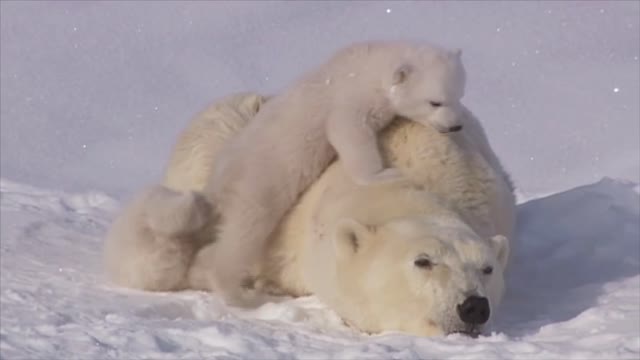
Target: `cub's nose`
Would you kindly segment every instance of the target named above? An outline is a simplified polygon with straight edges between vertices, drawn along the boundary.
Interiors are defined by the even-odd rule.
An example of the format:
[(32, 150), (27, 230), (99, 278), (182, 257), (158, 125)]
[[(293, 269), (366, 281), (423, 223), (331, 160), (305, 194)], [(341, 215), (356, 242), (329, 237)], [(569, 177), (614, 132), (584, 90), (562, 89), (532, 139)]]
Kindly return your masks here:
[(457, 305), (457, 312), (461, 320), (466, 324), (479, 325), (486, 323), (488, 321), (490, 314), (490, 308), (489, 304), (488, 299), (484, 297), (474, 296), (470, 296), (461, 304)]

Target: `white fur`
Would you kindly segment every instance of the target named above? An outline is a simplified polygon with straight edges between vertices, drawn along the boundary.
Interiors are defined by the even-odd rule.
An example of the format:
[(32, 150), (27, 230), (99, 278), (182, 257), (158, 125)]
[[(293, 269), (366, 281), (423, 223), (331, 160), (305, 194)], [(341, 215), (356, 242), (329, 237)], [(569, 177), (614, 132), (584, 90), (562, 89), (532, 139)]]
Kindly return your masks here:
[[(204, 197), (193, 192), (201, 192), (209, 178), (220, 147), (233, 135), (243, 128), (255, 115), (266, 98), (254, 93), (238, 93), (219, 99), (195, 116), (178, 138), (167, 165), (163, 184), (150, 187), (131, 200), (115, 220), (106, 238), (105, 260), (107, 272), (111, 280), (122, 286), (158, 291), (188, 288), (211, 288), (213, 280), (209, 268), (202, 273), (197, 272), (200, 267), (192, 265), (194, 253), (204, 245), (213, 241), (212, 233), (217, 217)], [(198, 258), (202, 262), (210, 261), (207, 255), (210, 251), (200, 251)]]
[[(394, 330), (429, 336), (465, 330), (454, 310), (466, 294), (475, 293), (490, 298), (492, 315), (497, 311), (503, 291), (503, 276), (507, 268), (515, 218), (515, 202), (510, 181), (490, 147), (480, 125), (470, 112), (462, 108), (465, 131), (452, 134), (442, 134), (430, 127), (399, 119), (381, 133), (380, 138), (384, 162), (401, 170), (409, 181), (359, 187), (338, 160), (330, 165), (296, 203), (271, 236), (259, 266), (252, 270), (254, 290), (297, 296), (315, 294), (354, 327), (367, 332)], [(111, 278), (124, 285), (145, 289), (170, 288), (203, 288), (216, 291), (218, 286), (213, 265), (218, 248), (211, 229), (218, 221), (204, 206), (170, 206), (184, 202), (174, 200), (148, 201), (143, 197), (140, 203), (134, 202), (123, 212), (107, 240), (107, 255)], [(149, 227), (143, 209), (162, 212), (163, 207), (179, 219), (198, 219), (209, 216), (210, 222), (174, 246), (179, 238), (154, 241), (158, 235)], [(209, 166), (201, 156), (183, 156), (180, 161), (169, 168), (187, 190), (202, 191), (195, 172), (179, 172), (185, 168), (197, 169)], [(416, 269), (413, 262), (420, 253), (427, 253), (437, 265), (430, 270)], [(196, 148), (218, 140), (213, 130), (208, 136), (197, 138), (198, 144), (190, 143), (191, 136), (178, 148)], [(223, 120), (230, 124), (247, 122), (246, 114), (231, 112)], [(491, 276), (482, 275), (480, 269), (488, 263), (495, 268)], [(359, 245), (356, 251), (348, 252), (353, 233)], [(229, 260), (242, 259), (244, 255), (231, 253)], [(180, 286), (157, 286), (163, 280)], [(163, 187), (154, 187), (151, 192), (165, 193)], [(187, 221), (182, 221), (183, 229), (191, 229)]]
[(157, 291), (178, 290), (190, 288), (188, 278), (193, 258), (197, 250), (212, 240), (205, 235), (204, 230), (213, 219), (211, 209), (205, 198), (194, 192), (177, 192), (166, 187), (159, 185), (148, 188), (130, 202), (121, 214), (115, 220), (107, 235), (105, 246), (105, 261), (107, 273), (113, 282), (123, 286)]
[[(478, 152), (466, 152), (477, 148), (469, 139), (483, 142), (484, 138), (477, 133), (448, 136), (437, 134), (434, 130), (406, 123), (399, 123), (383, 135), (385, 154), (411, 178), (411, 183), (362, 187), (355, 185), (338, 165), (332, 165), (301, 200), (277, 233), (266, 265), (276, 278), (298, 294), (313, 293), (356, 328), (370, 332), (394, 330), (429, 336), (459, 331), (480, 332), (484, 327), (467, 328), (456, 313), (456, 307), (470, 294), (489, 298), (491, 311), (495, 313), (500, 304), (504, 286), (503, 274), (508, 265), (510, 245), (504, 236), (512, 237), (515, 209), (510, 183), (500, 167), (495, 168)], [(412, 262), (421, 253), (428, 253), (437, 266), (431, 271), (416, 270)], [(344, 256), (344, 250), (353, 238), (353, 232), (358, 240), (357, 250)], [(490, 264), (495, 270), (490, 276), (481, 275), (481, 269)], [(422, 147), (434, 147), (434, 152), (424, 156)], [(276, 271), (273, 264), (282, 265)]]
[(248, 300), (242, 285), (252, 269), (264, 256), (264, 246), (278, 224), (302, 194), (320, 175), (336, 156), (356, 183), (363, 185), (396, 181), (403, 179), (401, 171), (385, 166), (378, 148), (377, 133), (389, 124), (397, 114), (444, 131), (459, 122), (460, 100), (464, 92), (464, 74), (459, 54), (429, 46), (394, 42), (357, 43), (341, 50), (327, 62), (305, 76), (265, 104), (252, 122), (241, 132), (222, 147), (210, 178), (204, 191), (222, 218), (217, 237), (217, 250), (213, 264), (221, 292), (228, 302), (239, 305)]
[[(372, 333), (393, 330), (427, 336), (440, 335), (456, 332), (477, 333), (483, 328), (466, 325), (456, 312), (456, 306), (462, 303), (470, 295), (488, 297), (493, 308), (497, 308), (503, 291), (503, 266), (487, 241), (480, 238), (462, 223), (450, 228), (436, 226), (423, 215), (388, 220), (376, 225), (365, 225), (350, 218), (342, 234), (317, 242), (314, 251), (325, 255), (317, 258), (326, 261), (331, 258), (337, 266), (333, 267), (322, 266), (327, 272), (320, 274), (312, 268), (321, 264), (311, 262), (306, 270), (311, 276), (312, 291), (333, 308), (349, 323), (356, 327)], [(427, 256), (433, 263), (432, 269), (417, 268), (414, 262), (417, 258)], [(323, 245), (330, 247), (332, 243), (348, 243), (341, 249), (322, 249)], [(482, 269), (492, 265), (495, 269), (492, 275), (483, 275)], [(419, 194), (413, 194), (415, 200), (426, 200), (428, 204), (434, 204)], [(357, 249), (349, 248), (354, 238), (358, 242)], [(343, 218), (340, 225), (345, 227)]]
[(257, 94), (247, 93), (236, 93), (217, 100), (195, 116), (187, 128), (179, 136), (173, 150), (165, 173), (164, 184), (172, 189), (185, 191), (190, 190), (203, 190), (210, 176), (215, 165), (218, 152), (227, 139), (246, 126), (255, 115), (266, 98)]

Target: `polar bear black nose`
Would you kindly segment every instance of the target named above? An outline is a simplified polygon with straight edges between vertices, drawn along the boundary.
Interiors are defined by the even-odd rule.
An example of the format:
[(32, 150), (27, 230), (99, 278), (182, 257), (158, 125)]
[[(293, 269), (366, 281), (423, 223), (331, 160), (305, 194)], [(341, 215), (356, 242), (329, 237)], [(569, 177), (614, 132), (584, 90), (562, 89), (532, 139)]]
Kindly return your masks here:
[(455, 132), (459, 131), (464, 127), (461, 125), (454, 125), (456, 126), (452, 126), (449, 128), (449, 132)]
[(463, 322), (467, 324), (478, 325), (486, 323), (488, 321), (490, 314), (490, 309), (488, 300), (484, 297), (474, 296), (470, 296), (461, 304), (457, 305), (457, 311), (460, 318)]

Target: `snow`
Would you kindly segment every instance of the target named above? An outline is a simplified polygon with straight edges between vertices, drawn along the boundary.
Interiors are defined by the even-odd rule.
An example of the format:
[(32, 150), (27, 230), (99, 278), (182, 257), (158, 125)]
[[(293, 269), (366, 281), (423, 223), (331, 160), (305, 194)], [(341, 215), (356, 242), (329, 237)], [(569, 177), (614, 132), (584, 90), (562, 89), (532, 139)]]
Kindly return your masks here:
[[(640, 357), (640, 22), (640, 3), (636, 2), (186, 2), (0, 2), (0, 172), (0, 359), (143, 359), (230, 358), (485, 359), (636, 359)], [(470, 78), (465, 102), (483, 122), (494, 148), (518, 184), (518, 236), (506, 299), (493, 325), (493, 333), (474, 339), (453, 335), (442, 338), (420, 338), (397, 333), (365, 335), (346, 327), (337, 316), (312, 297), (287, 300), (248, 312), (224, 307), (217, 296), (198, 292), (152, 293), (115, 288), (101, 276), (101, 237), (123, 202), (143, 185), (158, 180), (174, 140), (191, 116), (217, 97), (241, 90), (276, 91), (302, 71), (318, 63), (338, 47), (358, 39), (407, 37), (425, 39), (461, 49)]]
[(4, 180), (0, 183), (2, 220), (0, 278), (2, 286), (0, 297), (2, 324), (0, 332), (0, 350), (5, 359), (96, 358), (127, 358), (182, 359), (220, 356), (228, 358), (288, 358), (305, 359), (324, 358), (385, 359), (389, 358), (522, 359), (553, 358), (578, 359), (633, 359), (640, 355), (640, 318), (639, 195), (631, 183), (604, 179), (599, 182), (521, 204), (519, 208), (519, 231), (513, 271), (508, 278), (509, 291), (491, 334), (475, 339), (454, 335), (443, 338), (421, 338), (398, 333), (365, 335), (346, 327), (335, 314), (312, 297), (285, 300), (248, 311), (226, 308), (217, 297), (203, 292), (149, 293), (112, 287), (102, 278), (100, 264), (101, 237), (118, 206), (116, 201), (101, 193), (71, 194), (42, 190)]

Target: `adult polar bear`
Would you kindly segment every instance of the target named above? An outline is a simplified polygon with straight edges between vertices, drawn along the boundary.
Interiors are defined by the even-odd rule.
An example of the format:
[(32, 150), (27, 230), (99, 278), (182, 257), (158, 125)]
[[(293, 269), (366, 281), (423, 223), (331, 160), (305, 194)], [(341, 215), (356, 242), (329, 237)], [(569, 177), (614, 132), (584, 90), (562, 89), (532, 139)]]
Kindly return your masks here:
[[(386, 163), (402, 170), (412, 182), (372, 186), (356, 186), (345, 173), (339, 160), (332, 164), (303, 196), (282, 222), (270, 241), (264, 263), (256, 270), (253, 285), (256, 291), (274, 291), (294, 296), (314, 294), (356, 328), (369, 332), (394, 330), (429, 336), (457, 332), (477, 334), (502, 299), (503, 275), (508, 263), (509, 247), (515, 220), (515, 201), (509, 179), (491, 149), (480, 125), (470, 112), (464, 110), (465, 131), (445, 136), (430, 128), (399, 118), (381, 134), (381, 146)], [(251, 119), (265, 99), (258, 94), (240, 94), (220, 101), (194, 120), (180, 138), (170, 161), (163, 186), (152, 187), (128, 206), (114, 224), (107, 239), (106, 257), (107, 269), (112, 280), (120, 285), (150, 290), (202, 289), (215, 291), (210, 265), (216, 245), (211, 235), (216, 221), (199, 192), (203, 189), (220, 146)]]

